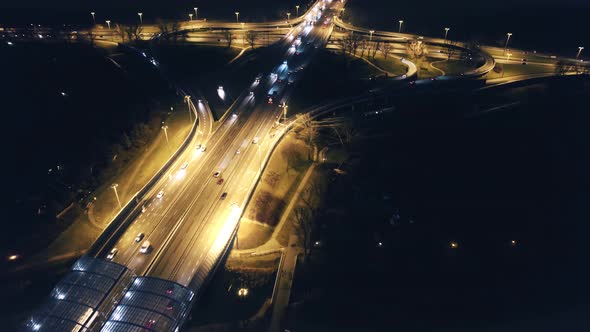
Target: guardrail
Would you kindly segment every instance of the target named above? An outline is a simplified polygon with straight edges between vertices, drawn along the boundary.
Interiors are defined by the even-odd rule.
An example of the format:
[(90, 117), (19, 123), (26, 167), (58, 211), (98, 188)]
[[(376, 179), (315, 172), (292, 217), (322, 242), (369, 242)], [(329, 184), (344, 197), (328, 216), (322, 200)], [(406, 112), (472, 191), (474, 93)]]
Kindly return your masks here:
[(195, 105), (189, 101), (195, 116), (195, 120), (189, 133), (181, 145), (168, 160), (140, 190), (135, 194), (132, 197), (112, 220), (103, 232), (88, 251), (86, 255), (95, 256), (100, 255), (103, 250), (117, 238), (115, 237), (123, 232), (133, 219), (139, 212), (140, 203), (144, 197), (160, 179), (161, 177), (177, 159), (179, 155), (183, 152), (190, 143), (197, 131), (199, 121)]

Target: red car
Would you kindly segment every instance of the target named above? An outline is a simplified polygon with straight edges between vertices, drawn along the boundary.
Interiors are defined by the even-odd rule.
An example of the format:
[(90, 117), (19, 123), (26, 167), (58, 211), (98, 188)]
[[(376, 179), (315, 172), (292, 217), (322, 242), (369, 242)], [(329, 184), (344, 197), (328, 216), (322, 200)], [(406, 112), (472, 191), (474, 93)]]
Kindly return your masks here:
[(218, 186), (219, 185), (223, 184), (224, 180), (225, 179), (221, 178), (217, 181)]

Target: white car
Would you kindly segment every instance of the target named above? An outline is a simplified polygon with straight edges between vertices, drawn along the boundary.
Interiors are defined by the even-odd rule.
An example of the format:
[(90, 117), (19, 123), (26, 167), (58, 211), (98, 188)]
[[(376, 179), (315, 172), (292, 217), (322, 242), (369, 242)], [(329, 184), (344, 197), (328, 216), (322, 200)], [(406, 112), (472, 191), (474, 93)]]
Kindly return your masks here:
[(202, 146), (200, 150), (202, 151), (200, 152), (205, 152), (206, 150), (206, 146)]
[(151, 248), (151, 246), (150, 242), (146, 240), (147, 241), (144, 241), (140, 248), (140, 253), (144, 253), (144, 254), (149, 252)]
[(197, 144), (196, 149), (196, 150), (200, 150), (201, 148), (201, 144)]
[(135, 239), (135, 242), (140, 242), (144, 237), (144, 233), (138, 233)]
[(181, 170), (185, 170), (188, 166), (188, 162), (186, 162), (182, 164), (181, 169)]
[(256, 137), (252, 140), (252, 144), (257, 144), (259, 140), (259, 139), (260, 138)]
[(164, 195), (164, 191), (162, 189), (156, 196), (156, 198), (161, 199), (163, 196)]
[(239, 148), (236, 152), (236, 154), (240, 154), (241, 152)]
[(107, 256), (108, 261), (109, 260), (112, 260), (116, 255), (118, 253), (118, 249), (117, 248), (113, 248), (109, 253)]
[(220, 176), (221, 172), (220, 171), (216, 171), (213, 175), (213, 177), (218, 178)]

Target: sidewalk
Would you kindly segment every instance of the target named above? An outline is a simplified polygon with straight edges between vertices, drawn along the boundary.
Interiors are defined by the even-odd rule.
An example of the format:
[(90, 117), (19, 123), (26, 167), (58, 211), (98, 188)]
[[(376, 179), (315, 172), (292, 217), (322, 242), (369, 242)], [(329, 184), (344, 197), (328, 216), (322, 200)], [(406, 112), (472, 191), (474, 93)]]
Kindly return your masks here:
[(297, 261), (300, 250), (297, 246), (297, 236), (291, 235), (289, 239), (288, 247), (286, 249), (283, 263), (278, 272), (278, 279), (274, 289), (272, 303), (273, 305), (271, 322), (269, 330), (271, 332), (280, 332), (283, 319), (285, 315), (285, 311), (288, 306), (290, 297), (291, 289), (294, 277), (294, 273)]

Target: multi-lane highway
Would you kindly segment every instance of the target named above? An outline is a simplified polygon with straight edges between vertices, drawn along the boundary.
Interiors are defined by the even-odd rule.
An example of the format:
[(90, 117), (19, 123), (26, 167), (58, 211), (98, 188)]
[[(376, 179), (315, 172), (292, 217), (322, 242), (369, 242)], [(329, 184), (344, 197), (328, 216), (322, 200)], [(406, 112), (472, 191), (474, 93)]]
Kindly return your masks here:
[[(100, 240), (91, 251), (94, 261), (83, 260), (75, 265), (72, 272), (55, 288), (48, 305), (28, 322), (29, 330), (51, 329), (59, 324), (75, 324), (82, 329), (100, 327), (104, 331), (119, 331), (140, 326), (147, 330), (166, 331), (180, 327), (194, 298), (198, 298), (218, 263), (231, 244), (243, 209), (253, 191), (274, 146), (286, 130), (286, 126), (278, 121), (293, 89), (316, 52), (325, 46), (333, 28), (331, 18), (344, 5), (343, 1), (319, 0), (298, 24), (275, 46), (279, 51), (272, 69), (257, 76), (232, 106), (215, 131), (196, 135), (171, 166), (152, 187), (139, 204), (121, 232), (115, 232), (107, 239)], [(193, 106), (203, 118), (208, 114), (206, 101), (198, 99)], [(101, 294), (88, 298), (88, 285), (100, 281)], [(89, 302), (93, 303), (92, 310), (78, 310), (79, 304)], [(105, 265), (100, 261), (111, 261), (117, 265)], [(200, 125), (207, 125), (206, 118)]]

